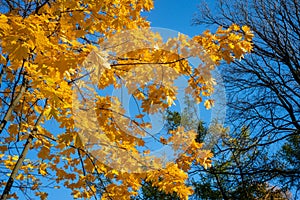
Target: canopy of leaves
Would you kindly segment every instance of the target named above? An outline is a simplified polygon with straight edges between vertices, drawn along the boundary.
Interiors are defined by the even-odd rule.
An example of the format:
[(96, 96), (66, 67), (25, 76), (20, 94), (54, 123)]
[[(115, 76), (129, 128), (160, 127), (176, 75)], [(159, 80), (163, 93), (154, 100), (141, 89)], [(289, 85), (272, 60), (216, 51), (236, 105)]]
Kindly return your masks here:
[[(149, 23), (141, 15), (141, 11), (148, 11), (153, 8), (153, 2), (149, 0), (104, 1), (90, 0), (75, 1), (49, 0), (33, 0), (15, 1), (0, 1), (0, 40), (1, 94), (0, 155), (2, 195), (1, 199), (12, 197), (16, 198), (22, 193), (26, 196), (36, 195), (43, 199), (47, 198), (47, 187), (65, 187), (70, 189), (74, 198), (95, 198), (96, 190), (101, 189), (101, 199), (127, 199), (136, 195), (144, 180), (168, 194), (176, 193), (179, 198), (186, 199), (194, 191), (184, 183), (188, 176), (186, 172), (193, 161), (206, 167), (210, 165), (211, 152), (201, 150), (201, 144), (193, 140), (188, 147), (188, 153), (180, 155), (177, 163), (168, 163), (163, 167), (159, 161), (154, 160), (151, 170), (131, 172), (136, 168), (141, 169), (152, 157), (144, 157), (145, 153), (139, 150), (146, 145), (141, 136), (147, 135), (146, 128), (152, 125), (142, 120), (144, 116), (164, 110), (172, 105), (176, 97), (177, 89), (169, 77), (189, 76), (189, 84), (185, 92), (190, 94), (199, 102), (206, 98), (204, 105), (209, 108), (214, 102), (208, 98), (214, 90), (214, 81), (210, 73), (221, 60), (231, 61), (235, 58), (240, 58), (252, 49), (251, 40), (253, 35), (248, 27), (233, 25), (225, 29), (221, 28), (214, 34), (208, 32), (190, 39), (180, 35), (165, 42), (159, 36), (148, 29)], [(116, 88), (123, 84), (132, 96), (139, 101), (141, 113), (134, 117), (126, 115), (121, 100), (110, 95), (104, 96), (90, 89), (91, 84), (97, 87), (97, 91), (111, 87)], [(162, 144), (176, 148), (186, 141), (180, 139), (185, 135), (195, 135), (194, 131), (186, 131), (179, 127), (170, 133), (167, 139), (158, 139)], [(203, 61), (197, 68), (192, 68), (187, 59), (190, 57), (198, 57)], [(95, 147), (93, 141), (102, 141), (102, 154), (94, 153)], [(121, 35), (133, 29), (135, 34), (128, 34), (128, 40), (124, 41)], [(51, 122), (56, 122), (60, 129), (47, 126)], [(101, 67), (99, 73), (91, 73), (95, 68), (95, 64)], [(90, 56), (97, 63), (85, 63)], [(146, 41), (147, 48), (141, 48), (141, 42)], [(107, 165), (106, 160), (112, 160), (115, 165)], [(120, 168), (127, 165), (131, 169), (127, 171)], [(88, 82), (83, 80), (90, 73)], [(115, 47), (105, 51), (109, 45)], [(96, 188), (96, 180), (101, 186)], [(162, 74), (168, 74), (162, 80)], [(126, 52), (120, 50), (129, 48)], [(54, 184), (48, 186), (49, 181)]]

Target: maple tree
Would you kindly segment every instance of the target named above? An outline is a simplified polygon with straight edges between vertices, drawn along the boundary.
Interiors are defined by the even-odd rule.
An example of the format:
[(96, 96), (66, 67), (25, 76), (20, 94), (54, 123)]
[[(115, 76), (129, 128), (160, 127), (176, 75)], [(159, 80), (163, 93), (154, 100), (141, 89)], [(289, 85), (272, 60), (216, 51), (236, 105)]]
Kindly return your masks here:
[[(34, 191), (42, 200), (47, 198), (47, 188), (44, 180), (52, 180), (55, 188), (63, 185), (71, 190), (74, 198), (89, 198), (95, 195), (96, 186), (92, 184), (99, 177), (110, 179), (103, 187), (102, 199), (129, 199), (137, 193), (144, 179), (167, 194), (175, 193), (182, 199), (187, 199), (193, 189), (185, 185), (190, 164), (194, 162), (210, 167), (211, 152), (200, 149), (203, 145), (193, 140), (179, 156), (178, 162), (169, 162), (164, 166), (157, 160), (150, 156), (143, 156), (149, 152), (139, 150), (146, 144), (142, 136), (147, 135), (146, 128), (152, 125), (142, 119), (147, 115), (164, 110), (172, 105), (176, 99), (177, 90), (172, 80), (181, 76), (188, 77), (188, 86), (186, 90), (199, 102), (205, 99), (204, 105), (208, 108), (213, 105), (213, 100), (208, 98), (213, 93), (214, 81), (210, 73), (222, 60), (230, 62), (235, 58), (239, 59), (252, 49), (251, 40), (253, 35), (247, 26), (240, 27), (234, 24), (227, 29), (219, 28), (215, 35), (208, 32), (190, 39), (181, 35), (164, 42), (158, 34), (150, 31), (148, 22), (141, 15), (141, 11), (148, 11), (154, 7), (151, 0), (141, 1), (129, 0), (102, 1), (86, 0), (78, 1), (26, 0), (17, 2), (8, 0), (1, 1), (0, 28), (1, 104), (0, 144), (1, 186), (3, 187), (1, 199), (16, 198), (20, 194), (12, 190), (12, 186), (19, 188), (21, 192)], [(119, 99), (109, 95), (104, 96), (96, 92), (111, 87), (117, 88), (125, 86), (132, 96), (140, 102), (141, 114), (134, 116), (127, 116)], [(176, 149), (181, 148), (187, 136), (192, 137), (196, 133), (179, 127), (168, 133), (166, 138), (158, 138), (158, 142)], [(188, 62), (188, 57), (199, 57), (202, 63), (194, 69)], [(59, 133), (45, 124), (50, 120), (56, 121), (63, 133)], [(148, 170), (141, 170), (148, 161), (154, 162)], [(91, 143), (101, 141), (101, 151)], [(91, 90), (90, 84), (97, 86), (97, 90)], [(129, 39), (124, 43), (123, 33)], [(122, 167), (124, 163), (128, 164), (126, 171)], [(115, 46), (107, 51), (104, 48)], [(108, 156), (112, 162), (107, 164)], [(91, 73), (96, 69), (100, 70), (96, 73)], [(86, 62), (87, 59), (94, 62)]]

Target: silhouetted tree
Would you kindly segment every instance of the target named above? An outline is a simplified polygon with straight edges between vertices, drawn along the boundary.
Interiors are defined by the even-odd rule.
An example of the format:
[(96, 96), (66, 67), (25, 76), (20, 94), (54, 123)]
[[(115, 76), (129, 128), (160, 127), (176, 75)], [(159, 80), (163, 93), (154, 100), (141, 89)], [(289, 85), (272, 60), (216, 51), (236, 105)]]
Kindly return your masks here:
[[(283, 190), (293, 190), (295, 200), (300, 189), (299, 145), (300, 125), (300, 19), (300, 4), (298, 0), (247, 0), (243, 1), (231, 0), (219, 0), (215, 7), (211, 8), (204, 3), (200, 7), (199, 15), (195, 19), (195, 25), (220, 25), (226, 28), (233, 23), (240, 25), (248, 25), (254, 33), (254, 51), (241, 60), (229, 65), (223, 65), (221, 72), (223, 76), (228, 99), (227, 125), (231, 128), (230, 138), (240, 143), (242, 139), (239, 134), (241, 127), (246, 126), (249, 133), (248, 142), (235, 148), (230, 145), (221, 146), (214, 156), (219, 157), (220, 166), (227, 163), (222, 158), (227, 155), (249, 155), (248, 159), (240, 161), (238, 168), (234, 167), (229, 172), (236, 177), (235, 183), (239, 183), (246, 189), (243, 185), (245, 178), (250, 179), (261, 184), (270, 184)], [(227, 185), (227, 190), (232, 179), (223, 178)], [(236, 172), (240, 168), (240, 173)]]

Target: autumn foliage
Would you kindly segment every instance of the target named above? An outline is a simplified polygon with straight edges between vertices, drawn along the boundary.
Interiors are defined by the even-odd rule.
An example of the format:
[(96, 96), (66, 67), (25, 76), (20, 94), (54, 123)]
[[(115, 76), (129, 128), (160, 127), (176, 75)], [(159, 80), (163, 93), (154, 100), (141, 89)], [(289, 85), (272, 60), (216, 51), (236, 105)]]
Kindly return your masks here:
[[(19, 187), (25, 194), (29, 189), (42, 199), (47, 197), (47, 180), (53, 181), (52, 187), (63, 186), (70, 189), (75, 198), (89, 198), (96, 195), (96, 183), (101, 186), (101, 198), (106, 199), (128, 199), (138, 193), (142, 180), (152, 181), (153, 185), (168, 193), (176, 193), (181, 199), (186, 199), (194, 192), (185, 183), (190, 165), (194, 162), (209, 167), (212, 154), (208, 151), (201, 149), (202, 145), (192, 140), (175, 162), (164, 165), (150, 156), (144, 156), (150, 152), (140, 150), (146, 145), (141, 136), (147, 135), (146, 128), (152, 124), (142, 119), (147, 115), (163, 110), (173, 105), (178, 92), (173, 81), (177, 77), (183, 76), (188, 79), (187, 93), (191, 94), (198, 102), (203, 102), (208, 109), (213, 105), (213, 100), (209, 98), (213, 91), (215, 83), (210, 73), (223, 59), (228, 63), (240, 58), (252, 49), (251, 40), (253, 36), (248, 27), (240, 27), (233, 25), (227, 29), (219, 28), (215, 34), (208, 32), (190, 39), (181, 35), (164, 42), (158, 34), (150, 31), (148, 22), (141, 15), (141, 11), (148, 11), (153, 8), (152, 0), (136, 1), (132, 0), (120, 1), (96, 1), (92, 0), (72, 1), (51, 0), (37, 1), (26, 0), (18, 3), (9, 0), (0, 2), (4, 5), (0, 12), (0, 33), (1, 99), (0, 154), (2, 198), (15, 197), (21, 194), (10, 186)], [(140, 104), (140, 113), (135, 116), (127, 116), (119, 98), (92, 92), (85, 94), (90, 88), (90, 84), (96, 85), (98, 91), (111, 87), (115, 88), (126, 87), (128, 91)], [(165, 138), (158, 138), (158, 141), (175, 149), (184, 143), (184, 136), (193, 136), (196, 132), (186, 132), (183, 128), (167, 133)], [(188, 61), (189, 57), (197, 57), (203, 62), (197, 67), (193, 68)], [(91, 141), (102, 141), (105, 150), (98, 151)], [(100, 70), (86, 82), (86, 74), (92, 72), (96, 65)], [(47, 124), (49, 120), (57, 123), (60, 129), (53, 128)], [(152, 160), (153, 164), (146, 170), (138, 170)], [(127, 161), (130, 170), (124, 170), (120, 165)], [(109, 155), (114, 165), (104, 161)], [(124, 42), (122, 34), (127, 34), (128, 41)], [(107, 51), (102, 47), (115, 46)], [(130, 158), (126, 155), (122, 156), (124, 152), (129, 152)], [(93, 100), (90, 105), (86, 99)], [(94, 63), (86, 62), (87, 58)], [(135, 34), (130, 34), (133, 29)]]

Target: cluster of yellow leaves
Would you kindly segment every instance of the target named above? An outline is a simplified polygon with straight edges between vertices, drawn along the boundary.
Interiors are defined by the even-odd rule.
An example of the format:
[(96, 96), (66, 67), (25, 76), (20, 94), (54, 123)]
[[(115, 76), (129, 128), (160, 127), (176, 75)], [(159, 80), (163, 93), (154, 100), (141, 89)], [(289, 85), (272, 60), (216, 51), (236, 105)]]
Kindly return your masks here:
[(228, 63), (232, 62), (235, 58), (237, 59), (241, 59), (245, 53), (249, 52), (253, 49), (251, 41), (254, 35), (250, 30), (248, 26), (242, 26), (242, 28), (235, 24), (232, 24), (228, 29), (224, 29), (220, 26), (214, 35), (208, 31), (206, 31), (200, 36), (194, 36), (194, 40), (200, 44), (210, 56), (213, 62), (217, 64), (222, 60), (224, 60)]
[(188, 177), (188, 176), (184, 171), (179, 168), (178, 168), (177, 164), (171, 163), (169, 163), (166, 167), (166, 168), (159, 170), (149, 172), (147, 175), (146, 181), (147, 181), (151, 182), (153, 186), (158, 187), (160, 191), (161, 190), (165, 192), (167, 194), (172, 194), (174, 193), (182, 199), (188, 199), (188, 196), (192, 194), (193, 192), (192, 188), (187, 186), (186, 186), (185, 182)]
[[(151, 124), (144, 120), (144, 116), (158, 112), (174, 105), (178, 91), (173, 82), (180, 76), (189, 77), (187, 92), (192, 94), (197, 101), (201, 102), (203, 97), (208, 97), (213, 93), (214, 81), (210, 73), (221, 60), (230, 62), (235, 58), (239, 59), (252, 48), (251, 43), (252, 34), (248, 27), (231, 26), (228, 30), (219, 29), (215, 35), (208, 32), (190, 39), (181, 34), (165, 42), (156, 34), (146, 29), (137, 29), (148, 27), (149, 23), (141, 16), (141, 11), (148, 11), (153, 8), (152, 0), (137, 1), (133, 0), (110, 0), (96, 1), (92, 0), (66, 1), (57, 0), (43, 4), (37, 3), (35, 8), (30, 9), (21, 15), (21, 11), (13, 10), (0, 15), (0, 42), (1, 46), (0, 65), (5, 71), (3, 78), (6, 85), (1, 97), (1, 106), (13, 108), (0, 147), (0, 164), (12, 171), (18, 158), (17, 152), (11, 153), (10, 148), (14, 143), (22, 147), (29, 136), (34, 138), (29, 149), (37, 151), (36, 158), (24, 161), (15, 180), (26, 181), (41, 199), (47, 199), (47, 193), (39, 191), (42, 182), (37, 173), (46, 178), (54, 174), (57, 187), (62, 184), (73, 191), (74, 198), (89, 198), (96, 193), (95, 186), (86, 184), (99, 181), (95, 175), (107, 177), (112, 183), (104, 186), (102, 199), (128, 199), (137, 194), (143, 179), (150, 181), (157, 187), (167, 193), (175, 193), (184, 200), (193, 192), (191, 188), (186, 186), (187, 172), (193, 161), (209, 168), (212, 154), (201, 149), (202, 145), (187, 139), (195, 137), (194, 131), (186, 132), (181, 128), (171, 132), (169, 139), (161, 138), (160, 142), (171, 147), (175, 150), (183, 149), (175, 163), (168, 163), (166, 167), (147, 150), (142, 152), (138, 148), (146, 146), (143, 137), (148, 135), (146, 130)], [(141, 113), (133, 118), (126, 115), (121, 100), (115, 97), (100, 95), (90, 86), (94, 84), (99, 89), (126, 87), (129, 93), (141, 103)], [(59, 133), (43, 124), (51, 119), (56, 120), (63, 133)], [(188, 57), (199, 57), (202, 62), (198, 67), (193, 69), (188, 62)], [(93, 72), (93, 69), (99, 69), (96, 73), (90, 74), (90, 81), (85, 80), (86, 73)], [(213, 100), (209, 99), (203, 104), (209, 109), (213, 104)], [(23, 1), (20, 5), (31, 8), (31, 1)], [(18, 93), (22, 95), (19, 102), (12, 104)], [(134, 34), (125, 31), (134, 29)], [(103, 49), (97, 52), (98, 45)], [(93, 62), (85, 63), (86, 59)], [(144, 171), (148, 167), (151, 171)]]

